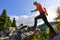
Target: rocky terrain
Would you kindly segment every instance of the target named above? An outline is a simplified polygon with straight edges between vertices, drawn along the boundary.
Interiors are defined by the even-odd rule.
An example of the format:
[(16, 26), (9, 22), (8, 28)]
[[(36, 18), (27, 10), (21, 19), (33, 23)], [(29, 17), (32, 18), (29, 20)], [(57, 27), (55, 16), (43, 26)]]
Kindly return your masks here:
[[(13, 27), (15, 28), (11, 27), (10, 27), (2, 31), (0, 31), (0, 40), (33, 40), (34, 35), (37, 39), (35, 40), (41, 40), (39, 39), (40, 37), (40, 32), (41, 32), (39, 28), (36, 28), (35, 30), (30, 27), (26, 26), (21, 26), (23, 27)], [(53, 38), (53, 39), (49, 37), (44, 40), (60, 40), (60, 30), (59, 28), (56, 32), (59, 34), (57, 35)]]
[(28, 26), (25, 26), (21, 27), (14, 27), (16, 28), (10, 27), (5, 30), (0, 32), (0, 40), (31, 40), (35, 34), (36, 37), (39, 37), (40, 31), (38, 28), (34, 30), (32, 28), (28, 28)]
[(60, 29), (59, 29), (55, 32), (57, 32), (57, 35), (53, 38), (48, 37), (46, 40), (60, 40)]

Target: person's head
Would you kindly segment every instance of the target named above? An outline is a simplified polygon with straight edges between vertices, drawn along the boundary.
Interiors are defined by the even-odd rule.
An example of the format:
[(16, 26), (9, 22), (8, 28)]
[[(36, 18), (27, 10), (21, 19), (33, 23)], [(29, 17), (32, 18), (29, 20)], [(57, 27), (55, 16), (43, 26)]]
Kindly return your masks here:
[(33, 3), (36, 7), (39, 3), (35, 1), (35, 2)]

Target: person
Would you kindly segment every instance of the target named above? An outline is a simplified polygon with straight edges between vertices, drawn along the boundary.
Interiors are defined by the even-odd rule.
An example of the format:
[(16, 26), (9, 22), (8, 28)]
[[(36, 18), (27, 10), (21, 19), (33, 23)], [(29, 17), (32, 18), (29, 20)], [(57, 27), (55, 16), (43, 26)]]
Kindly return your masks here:
[(51, 25), (48, 21), (46, 15), (48, 15), (46, 8), (42, 7), (42, 5), (40, 3), (36, 2), (32, 3), (36, 6), (36, 9), (35, 10), (31, 10), (31, 12), (39, 11), (40, 15), (36, 16), (34, 19), (34, 26), (31, 28), (36, 29), (37, 25), (37, 20), (41, 18), (42, 18), (42, 19), (48, 27), (50, 30), (51, 37), (53, 37), (57, 34), (56, 33)]

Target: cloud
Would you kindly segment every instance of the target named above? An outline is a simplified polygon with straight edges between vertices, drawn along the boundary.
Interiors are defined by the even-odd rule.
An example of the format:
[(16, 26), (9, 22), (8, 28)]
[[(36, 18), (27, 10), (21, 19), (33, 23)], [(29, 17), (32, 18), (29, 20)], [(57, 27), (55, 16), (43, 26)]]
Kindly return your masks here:
[[(34, 24), (34, 16), (35, 18), (38, 14), (39, 16), (39, 12), (35, 12), (35, 14), (33, 14), (29, 16), (30, 15), (26, 15), (16, 16), (17, 15), (10, 16), (11, 20), (15, 17), (17, 24), (18, 25), (22, 23), (25, 25), (30, 25), (30, 26)], [(57, 7), (56, 6), (52, 6), (52, 7), (47, 8), (48, 15), (47, 18), (49, 22), (54, 21), (53, 19), (56, 17), (56, 9)], [(38, 20), (38, 25), (43, 24), (41, 23), (45, 23), (41, 20), (42, 19)]]
[(48, 15), (47, 18), (49, 22), (54, 21), (54, 19), (57, 15), (56, 12), (57, 6), (54, 6), (47, 8)]
[(14, 15), (16, 16), (11, 16), (11, 20), (15, 17), (17, 24), (18, 25), (22, 23), (25, 25), (33, 25), (33, 17), (32, 16), (24, 15), (18, 16)]

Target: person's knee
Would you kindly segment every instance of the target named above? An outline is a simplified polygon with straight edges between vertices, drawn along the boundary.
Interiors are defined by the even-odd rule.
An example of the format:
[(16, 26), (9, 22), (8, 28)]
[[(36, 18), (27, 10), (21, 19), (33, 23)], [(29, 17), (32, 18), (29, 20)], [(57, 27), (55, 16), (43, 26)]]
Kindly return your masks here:
[(34, 19), (37, 20), (36, 16)]
[(47, 21), (45, 21), (45, 24), (49, 24), (49, 22)]
[(45, 22), (45, 23), (47, 26), (51, 26), (49, 22)]

